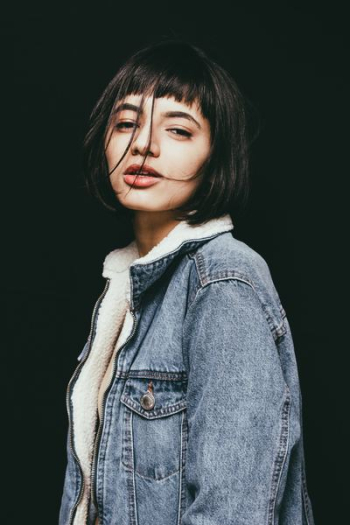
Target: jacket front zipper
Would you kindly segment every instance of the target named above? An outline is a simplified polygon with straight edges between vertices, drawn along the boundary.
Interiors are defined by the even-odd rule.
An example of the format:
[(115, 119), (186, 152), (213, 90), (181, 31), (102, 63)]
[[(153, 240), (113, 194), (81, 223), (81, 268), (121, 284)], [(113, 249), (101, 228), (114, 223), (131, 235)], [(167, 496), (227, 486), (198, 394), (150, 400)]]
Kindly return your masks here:
[(92, 345), (92, 336), (95, 320), (97, 310), (108, 290), (110, 282), (108, 278), (103, 291), (97, 300), (94, 307), (91, 320), (90, 331), (88, 338), (89, 343), (89, 347), (84, 357), (80, 362), (74, 372), (68, 384), (66, 391), (66, 403), (68, 416), (69, 428), (69, 441), (72, 454), (79, 468), (82, 480), (81, 488), (76, 502), (70, 512), (68, 523), (67, 525), (72, 525), (75, 511), (81, 500), (85, 487), (85, 483), (82, 468), (76, 453), (73, 440), (73, 432), (71, 414), (71, 402), (70, 404), (71, 387), (80, 370), (87, 359), (90, 353)]
[[(117, 354), (114, 358), (113, 367), (113, 371), (111, 379), (109, 384), (105, 391), (102, 399), (101, 412), (101, 417), (95, 441), (92, 464), (91, 475), (91, 499), (97, 510), (96, 489), (96, 466), (101, 436), (103, 428), (104, 418), (105, 405), (106, 399), (113, 383), (119, 358), (121, 351), (127, 344), (133, 336), (136, 330), (137, 325), (135, 316), (132, 309), (130, 312), (133, 318), (133, 324), (131, 332), (125, 341), (118, 350)], [(132, 289), (132, 279), (130, 279), (131, 291), (130, 297), (132, 297), (133, 290)], [(113, 343), (116, 344), (116, 341)]]

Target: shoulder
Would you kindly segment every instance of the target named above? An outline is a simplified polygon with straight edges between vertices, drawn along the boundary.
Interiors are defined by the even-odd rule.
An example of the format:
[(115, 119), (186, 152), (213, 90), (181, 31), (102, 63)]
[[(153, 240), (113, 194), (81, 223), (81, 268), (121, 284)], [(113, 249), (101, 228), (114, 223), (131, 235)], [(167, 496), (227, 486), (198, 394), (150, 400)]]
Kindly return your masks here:
[(235, 238), (231, 232), (225, 232), (215, 237), (190, 254), (193, 261), (192, 283), (190, 296), (195, 297), (198, 291), (215, 283), (222, 281), (229, 287), (238, 282), (251, 288), (263, 308), (267, 321), (274, 336), (278, 337), (285, 333), (284, 319), (286, 315), (273, 281), (269, 267), (266, 261), (258, 252), (242, 241)]
[(204, 286), (211, 281), (221, 279), (226, 277), (240, 279), (245, 281), (252, 287), (259, 281), (264, 280), (268, 281), (270, 278), (270, 271), (266, 261), (260, 254), (243, 242), (233, 237), (232, 232), (227, 232), (218, 235), (200, 247), (193, 254), (195, 259), (201, 285)]

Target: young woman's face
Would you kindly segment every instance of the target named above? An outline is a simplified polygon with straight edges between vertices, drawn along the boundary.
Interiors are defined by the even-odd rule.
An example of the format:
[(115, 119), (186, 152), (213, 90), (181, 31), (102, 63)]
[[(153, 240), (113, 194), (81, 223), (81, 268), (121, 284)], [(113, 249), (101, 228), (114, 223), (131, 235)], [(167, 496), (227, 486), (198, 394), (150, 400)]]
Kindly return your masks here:
[[(183, 205), (191, 196), (200, 183), (200, 177), (189, 181), (190, 177), (196, 174), (208, 156), (210, 148), (210, 128), (209, 121), (203, 117), (196, 102), (191, 107), (172, 98), (163, 97), (154, 99), (152, 138), (147, 151), (150, 132), (152, 97), (144, 99), (144, 108), (131, 145), (122, 161), (110, 176), (112, 187), (122, 205), (131, 209), (149, 211), (168, 211)], [(141, 95), (128, 95), (122, 103), (118, 103), (107, 136), (108, 145), (106, 155), (109, 171), (113, 170), (127, 148), (133, 129), (136, 125), (137, 109), (141, 100)], [(142, 171), (155, 170), (159, 176), (132, 175), (142, 162), (147, 154), (147, 158)]]

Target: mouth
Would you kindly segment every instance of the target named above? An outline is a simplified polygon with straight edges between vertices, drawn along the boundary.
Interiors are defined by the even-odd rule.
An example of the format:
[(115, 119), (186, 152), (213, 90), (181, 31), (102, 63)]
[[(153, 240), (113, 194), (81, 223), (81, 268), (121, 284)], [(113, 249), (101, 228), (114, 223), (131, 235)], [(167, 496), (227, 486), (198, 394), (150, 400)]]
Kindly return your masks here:
[(155, 170), (149, 166), (145, 165), (142, 167), (142, 171), (140, 171), (141, 167), (141, 165), (134, 164), (130, 166), (129, 166), (124, 173), (124, 175), (138, 175), (141, 177), (152, 177), (159, 178), (163, 176)]
[(163, 177), (157, 176), (144, 175), (134, 174), (124, 174), (123, 178), (125, 183), (135, 189), (146, 188), (147, 188), (156, 184), (160, 182), (162, 178)]

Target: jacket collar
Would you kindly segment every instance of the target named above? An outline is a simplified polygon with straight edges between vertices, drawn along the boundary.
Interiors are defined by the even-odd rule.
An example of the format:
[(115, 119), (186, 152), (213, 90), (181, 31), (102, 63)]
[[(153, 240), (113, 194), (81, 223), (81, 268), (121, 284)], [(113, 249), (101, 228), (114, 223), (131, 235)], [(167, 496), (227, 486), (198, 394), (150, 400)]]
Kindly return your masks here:
[(120, 279), (121, 275), (126, 273), (131, 281), (132, 295), (128, 294), (128, 299), (132, 309), (137, 308), (139, 303), (141, 294), (153, 284), (158, 279), (162, 276), (175, 257), (187, 253), (193, 249), (222, 233), (233, 230), (234, 226), (230, 215), (227, 214), (221, 217), (210, 219), (209, 221), (196, 225), (190, 225), (185, 221), (181, 221), (156, 245), (145, 255), (140, 257), (135, 240), (125, 247), (120, 249), (116, 249), (109, 253), (105, 259), (103, 267), (103, 277), (111, 279), (116, 278)]

